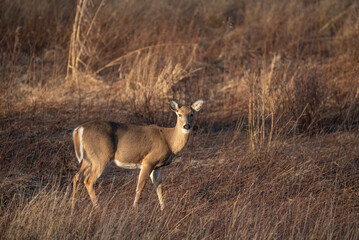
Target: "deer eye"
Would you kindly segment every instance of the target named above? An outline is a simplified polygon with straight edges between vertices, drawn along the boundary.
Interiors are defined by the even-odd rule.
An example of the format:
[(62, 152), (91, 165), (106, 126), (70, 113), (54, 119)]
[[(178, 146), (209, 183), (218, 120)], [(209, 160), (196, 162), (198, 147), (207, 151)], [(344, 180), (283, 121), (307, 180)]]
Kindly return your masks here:
[(179, 114), (179, 118), (183, 117), (182, 116), (182, 114)]
[(190, 117), (193, 117), (193, 113), (192, 114), (191, 112)]

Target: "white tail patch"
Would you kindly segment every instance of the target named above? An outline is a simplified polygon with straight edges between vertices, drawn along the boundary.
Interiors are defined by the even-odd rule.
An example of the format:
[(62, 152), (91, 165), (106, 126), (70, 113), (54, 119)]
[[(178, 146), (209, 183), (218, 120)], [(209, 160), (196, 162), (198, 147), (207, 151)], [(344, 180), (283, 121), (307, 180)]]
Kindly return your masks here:
[(83, 133), (84, 129), (82, 126), (75, 128), (73, 132), (73, 136), (77, 130), (79, 143), (80, 144), (79, 148), (80, 152), (79, 152), (75, 150), (76, 156), (80, 164), (82, 162), (84, 154), (83, 137)]

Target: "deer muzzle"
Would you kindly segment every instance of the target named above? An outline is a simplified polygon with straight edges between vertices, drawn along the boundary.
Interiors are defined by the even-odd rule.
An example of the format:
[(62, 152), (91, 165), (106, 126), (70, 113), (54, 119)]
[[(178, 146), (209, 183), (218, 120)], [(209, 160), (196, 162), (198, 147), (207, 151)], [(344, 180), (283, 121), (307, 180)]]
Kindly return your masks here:
[(190, 130), (191, 127), (190, 124), (186, 123), (188, 124), (186, 124), (182, 127), (187, 130)]

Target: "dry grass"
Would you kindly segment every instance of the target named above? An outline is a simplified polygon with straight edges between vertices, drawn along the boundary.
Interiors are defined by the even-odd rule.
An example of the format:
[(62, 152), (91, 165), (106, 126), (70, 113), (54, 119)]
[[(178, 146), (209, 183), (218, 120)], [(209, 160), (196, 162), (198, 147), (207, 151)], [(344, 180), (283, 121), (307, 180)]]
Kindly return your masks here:
[[(143, 239), (359, 239), (359, 233), (359, 63), (359, 5), (354, 1), (325, 0), (317, 1), (245, 1), (196, 1), (192, 0), (178, 1), (153, 0), (141, 1), (71, 1), (38, 0), (34, 2), (0, 0), (0, 21), (0, 239)], [(205, 109), (197, 119), (198, 129), (193, 133), (187, 146), (163, 172), (164, 196), (167, 206), (164, 212), (160, 211), (156, 195), (149, 183), (145, 186), (138, 210), (131, 207), (138, 173), (109, 166), (95, 185), (101, 206), (94, 209), (84, 188), (79, 192), (76, 210), (71, 214), (71, 180), (79, 167), (74, 155), (71, 139), (72, 129), (79, 123), (94, 119), (102, 119), (145, 124), (155, 123), (166, 127), (174, 124), (174, 115), (169, 112), (167, 102), (171, 97), (187, 103), (199, 98), (206, 99)]]

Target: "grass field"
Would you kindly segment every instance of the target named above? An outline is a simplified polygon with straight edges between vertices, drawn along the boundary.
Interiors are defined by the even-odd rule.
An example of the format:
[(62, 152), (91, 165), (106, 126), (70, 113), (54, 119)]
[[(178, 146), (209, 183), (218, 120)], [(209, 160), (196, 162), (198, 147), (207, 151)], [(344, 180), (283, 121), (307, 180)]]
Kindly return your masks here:
[[(33, 0), (0, 0), (0, 239), (359, 239), (359, 4), (353, 0), (324, 0), (314, 1), (292, 0), (226, 0), (180, 1), (158, 0), (130, 1), (102, 0)], [(173, 163), (162, 170), (165, 209), (162, 213), (152, 184), (145, 185), (138, 208), (132, 208), (139, 171), (120, 169), (111, 164), (97, 182), (95, 187), (100, 205), (94, 209), (86, 190), (81, 184), (75, 210), (71, 211), (72, 178), (80, 168), (75, 156), (72, 143), (72, 130), (82, 122), (98, 119), (140, 124), (155, 124), (168, 127), (175, 125), (175, 115), (169, 110), (168, 99), (176, 99), (184, 105), (200, 98), (206, 100), (203, 109), (196, 118), (196, 127), (183, 151), (176, 156)]]

